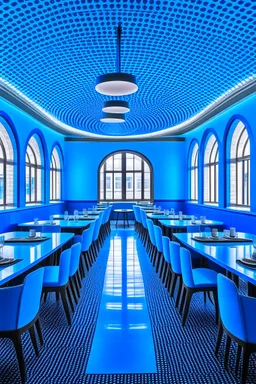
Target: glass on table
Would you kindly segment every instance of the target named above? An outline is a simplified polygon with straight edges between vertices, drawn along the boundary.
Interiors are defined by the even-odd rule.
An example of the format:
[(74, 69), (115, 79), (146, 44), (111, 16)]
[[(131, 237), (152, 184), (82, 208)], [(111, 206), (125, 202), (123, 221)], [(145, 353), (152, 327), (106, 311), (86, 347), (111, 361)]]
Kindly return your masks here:
[(83, 212), (83, 216), (88, 216), (87, 209), (85, 207), (82, 212)]
[(183, 219), (183, 215), (182, 211), (179, 211), (179, 220), (182, 220)]
[(5, 238), (4, 236), (0, 236), (0, 255), (2, 258), (4, 244)]
[(175, 216), (175, 211), (172, 207), (170, 213), (172, 218), (176, 217)]
[(65, 211), (64, 214), (64, 220), (66, 221), (70, 220), (69, 219), (68, 211)]
[(253, 245), (252, 243), (253, 248), (253, 252), (251, 256), (252, 259), (256, 259), (256, 236), (254, 236), (253, 239)]
[(191, 224), (196, 224), (196, 216), (192, 215), (191, 218)]
[(52, 215), (51, 214), (49, 218), (50, 224), (53, 224), (54, 220), (54, 216)]
[(224, 229), (223, 232), (223, 237), (225, 238), (229, 238), (230, 236), (230, 230), (228, 229)]
[(204, 224), (206, 221), (206, 216), (200, 216), (201, 223)]
[(167, 208), (166, 213), (166, 215), (169, 216), (170, 212)]
[(29, 235), (32, 239), (33, 238), (36, 236), (36, 232), (35, 229), (30, 229), (29, 231)]
[(237, 237), (237, 235), (236, 228), (232, 227), (230, 227), (230, 237)]
[(38, 218), (34, 218), (34, 225), (38, 225)]

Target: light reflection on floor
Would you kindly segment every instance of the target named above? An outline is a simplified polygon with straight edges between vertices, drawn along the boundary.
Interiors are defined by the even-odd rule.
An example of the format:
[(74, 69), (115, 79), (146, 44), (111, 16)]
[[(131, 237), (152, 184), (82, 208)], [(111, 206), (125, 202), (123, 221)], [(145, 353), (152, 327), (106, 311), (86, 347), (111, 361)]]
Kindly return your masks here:
[(142, 275), (136, 247), (136, 241), (134, 237), (134, 232), (122, 230), (119, 230), (111, 236), (109, 255), (106, 271), (101, 303), (96, 329), (89, 360), (86, 371), (87, 374), (142, 373), (157, 373), (154, 347), (150, 322), (146, 302)]

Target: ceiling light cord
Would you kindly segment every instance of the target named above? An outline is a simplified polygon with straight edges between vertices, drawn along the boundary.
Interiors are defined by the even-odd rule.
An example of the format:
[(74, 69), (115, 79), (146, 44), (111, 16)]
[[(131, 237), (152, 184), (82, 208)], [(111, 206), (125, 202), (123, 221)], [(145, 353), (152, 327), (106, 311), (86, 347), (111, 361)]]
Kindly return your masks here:
[(121, 73), (121, 39), (122, 29), (121, 24), (120, 22), (117, 28), (117, 39), (116, 56), (116, 72)]

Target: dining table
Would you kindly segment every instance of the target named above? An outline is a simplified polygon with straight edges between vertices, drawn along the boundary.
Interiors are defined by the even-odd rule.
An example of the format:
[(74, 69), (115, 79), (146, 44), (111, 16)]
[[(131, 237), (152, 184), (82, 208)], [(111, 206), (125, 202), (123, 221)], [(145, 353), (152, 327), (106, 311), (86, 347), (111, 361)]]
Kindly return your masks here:
[(36, 226), (34, 222), (27, 222), (18, 224), (18, 227), (22, 230), (33, 229), (38, 230), (42, 229), (42, 227), (46, 228), (48, 226), (60, 226), (61, 230), (61, 232), (71, 232), (77, 235), (81, 235), (84, 229), (86, 229), (91, 223), (95, 221), (95, 218), (91, 220), (55, 220), (51, 223), (50, 221), (46, 220), (40, 220)]
[(159, 224), (163, 230), (163, 234), (173, 240), (173, 234), (177, 233), (196, 232), (204, 232), (206, 227), (213, 228), (215, 228), (219, 230), (222, 230), (224, 226), (224, 223), (220, 221), (212, 220), (205, 220), (204, 224), (200, 220), (196, 220), (193, 224), (190, 219), (186, 218), (181, 220), (175, 219), (176, 220), (171, 219), (165, 220), (167, 219), (161, 219), (159, 220)]
[[(81, 214), (78, 215), (78, 220), (96, 220), (99, 216), (99, 212), (97, 212), (97, 213), (93, 215), (89, 214), (85, 215)], [(56, 220), (64, 220), (65, 215), (63, 214), (55, 214), (54, 216), (53, 214), (53, 219)], [(69, 220), (74, 220), (74, 215), (69, 215)]]
[[(22, 282), (26, 274), (35, 269), (48, 263), (50, 256), (59, 252), (59, 253), (67, 247), (72, 245), (74, 234), (72, 233), (37, 233), (34, 239), (29, 236), (29, 232), (16, 231), (14, 232), (9, 232), (0, 234), (4, 237), (4, 242), (3, 246), (0, 250), (0, 286), (7, 285), (5, 284), (12, 285)], [(6, 265), (5, 262), (9, 262)]]
[(183, 246), (192, 251), (197, 253), (207, 259), (213, 262), (224, 269), (231, 277), (234, 276), (239, 277), (248, 283), (248, 295), (256, 298), (256, 257), (254, 266), (243, 265), (244, 260), (248, 260), (254, 262), (254, 241), (255, 235), (242, 232), (237, 232), (237, 237), (220, 240), (223, 238), (223, 232), (218, 232), (218, 239), (214, 240), (211, 236), (202, 239), (202, 233), (173, 233), (174, 240), (179, 242)]

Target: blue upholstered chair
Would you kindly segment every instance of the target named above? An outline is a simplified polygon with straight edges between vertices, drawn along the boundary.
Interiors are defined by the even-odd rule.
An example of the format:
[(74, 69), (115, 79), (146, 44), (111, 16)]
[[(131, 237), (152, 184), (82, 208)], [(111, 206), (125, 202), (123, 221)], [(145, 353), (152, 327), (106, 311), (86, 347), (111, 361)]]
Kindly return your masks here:
[(218, 309), (217, 286), (217, 272), (207, 268), (200, 268), (192, 269), (192, 261), (190, 253), (188, 249), (182, 248), (180, 250), (180, 259), (182, 275), (183, 285), (181, 300), (181, 305), (180, 310), (182, 315), (183, 310), (182, 325), (183, 327), (185, 324), (189, 309), (191, 299), (194, 293), (199, 292), (212, 292), (214, 297), (216, 316), (216, 323), (218, 320)]
[(149, 236), (150, 241), (149, 254), (152, 264), (155, 258), (155, 254), (157, 253), (156, 242), (154, 230), (154, 225), (152, 220), (151, 219), (147, 219), (147, 224)]
[(14, 286), (12, 287), (0, 288), (0, 306), (3, 310), (0, 313), (0, 338), (9, 338), (13, 342), (17, 356), (19, 365), (22, 383), (25, 383), (26, 379), (26, 371), (22, 346), (21, 335), (28, 330), (37, 356), (39, 355), (35, 334), (34, 325), (35, 325), (38, 333), (41, 345), (43, 344), (43, 340), (39, 320), (39, 312), (44, 272), (44, 268), (40, 268), (26, 276), (22, 285)]
[(170, 252), (170, 241), (169, 237), (164, 236), (162, 237), (163, 253), (164, 261), (163, 261), (161, 277), (164, 285), (165, 285), (165, 287), (169, 289), (172, 275), (171, 263)]
[(159, 266), (161, 265), (161, 260), (163, 256), (162, 255), (163, 250), (162, 239), (162, 229), (158, 225), (154, 225), (154, 231), (156, 243), (157, 253), (156, 258), (152, 264), (156, 266), (156, 270), (157, 274), (159, 270)]
[(172, 272), (172, 277), (170, 285), (170, 296), (173, 298), (176, 285), (179, 278), (179, 286), (175, 302), (175, 307), (177, 307), (179, 302), (182, 288), (182, 276), (180, 260), (180, 244), (176, 242), (172, 241), (170, 241), (169, 246), (170, 253), (170, 257)]
[(256, 299), (251, 297), (240, 295), (234, 282), (223, 275), (218, 274), (217, 280), (219, 309), (220, 315), (219, 327), (215, 353), (217, 355), (224, 330), (227, 336), (224, 365), (227, 368), (231, 340), (234, 340), (238, 344), (238, 348), (236, 366), (236, 371), (238, 370), (239, 360), (240, 362), (241, 351), (243, 348), (243, 357), (242, 378), (241, 383), (245, 384), (248, 372), (248, 367), (250, 354), (256, 352), (256, 329), (255, 325), (256, 313)]
[(145, 246), (147, 247), (149, 239), (147, 223), (147, 216), (145, 211), (141, 209), (140, 210), (140, 214), (142, 225), (142, 240)]
[(81, 253), (81, 244), (82, 243), (78, 242), (71, 246), (71, 252), (70, 269), (69, 278), (70, 276), (69, 282), (72, 294), (76, 303), (77, 305), (78, 303), (78, 298), (80, 298), (80, 288), (82, 287), (80, 274), (79, 273), (79, 268)]
[(141, 238), (142, 226), (141, 214), (141, 210), (140, 207), (136, 206), (132, 206), (134, 207), (135, 216), (137, 223), (137, 231), (140, 238)]
[(74, 312), (74, 309), (70, 292), (68, 284), (69, 282), (70, 271), (71, 253), (71, 249), (67, 249), (61, 253), (60, 259), (59, 266), (48, 266), (44, 268), (43, 291), (44, 296), (46, 301), (48, 291), (49, 292), (56, 292), (57, 297), (60, 293), (63, 304), (64, 309), (67, 319), (69, 326), (71, 323), (71, 318), (68, 305), (67, 295), (72, 309)]
[(100, 238), (99, 239), (100, 230), (103, 218), (104, 212), (103, 210), (102, 213), (101, 211), (98, 218), (95, 222), (95, 225), (92, 240), (92, 249), (94, 257), (95, 260), (100, 249), (102, 242)]

